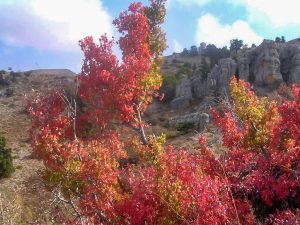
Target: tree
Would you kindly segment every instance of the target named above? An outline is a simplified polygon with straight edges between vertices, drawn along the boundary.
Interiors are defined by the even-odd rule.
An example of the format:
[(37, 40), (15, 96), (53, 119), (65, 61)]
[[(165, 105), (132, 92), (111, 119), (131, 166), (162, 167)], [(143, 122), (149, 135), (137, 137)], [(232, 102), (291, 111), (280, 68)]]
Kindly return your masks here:
[(197, 47), (194, 45), (192, 47), (191, 45), (190, 52), (190, 56), (197, 56), (199, 54), (198, 51)]
[(185, 47), (181, 53), (182, 54), (180, 55), (185, 57), (189, 55), (189, 52)]
[(285, 37), (283, 36), (279, 37), (276, 37), (275, 40), (276, 43), (285, 43)]
[(207, 44), (205, 42), (201, 42), (198, 49), (199, 54), (201, 54), (205, 51), (206, 47)]
[[(161, 78), (158, 72), (162, 51), (165, 47), (164, 32), (159, 28), (165, 14), (164, 0), (153, 0), (148, 8), (143, 7), (141, 3), (133, 3), (129, 6), (128, 11), (122, 12), (118, 18), (113, 22), (121, 36), (117, 42), (122, 52), (122, 63), (118, 62), (117, 56), (113, 54), (112, 48), (115, 41), (108, 39), (105, 35), (101, 36), (99, 45), (95, 43), (92, 37), (87, 37), (79, 42), (85, 57), (80, 75), (75, 79), (80, 82), (75, 82), (75, 94), (64, 93), (62, 89), (51, 90), (47, 95), (38, 94), (35, 100), (28, 103), (28, 107), (32, 118), (32, 128), (30, 132), (33, 148), (36, 156), (43, 160), (49, 172), (48, 177), (57, 186), (62, 187), (58, 190), (63, 193), (68, 193), (63, 201), (71, 204), (76, 214), (75, 222), (99, 224), (106, 223), (115, 219), (114, 208), (122, 194), (122, 185), (119, 181), (118, 162), (126, 156), (124, 143), (120, 139), (120, 133), (115, 127), (119, 125), (128, 126), (141, 134), (141, 139), (146, 146), (148, 141), (144, 131), (144, 124), (141, 118), (143, 112), (157, 91), (161, 83)], [(59, 193), (57, 197), (63, 196)]]
[[(213, 122), (219, 126), (223, 137), (223, 144), (227, 150), (218, 157), (213, 156), (215, 151), (208, 148), (204, 137), (199, 138), (199, 147), (193, 150), (164, 146), (166, 135), (154, 136), (146, 136), (143, 128), (145, 124), (141, 119), (142, 114), (160, 85), (160, 79), (157, 72), (163, 44), (153, 42), (160, 24), (153, 21), (164, 21), (155, 17), (163, 14), (165, 1), (153, 0), (147, 9), (140, 3), (134, 3), (113, 22), (122, 36), (117, 42), (122, 52), (122, 63), (118, 61), (112, 50), (114, 42), (103, 35), (97, 45), (90, 36), (79, 42), (85, 56), (81, 74), (75, 79), (81, 82), (74, 82), (74, 93), (55, 88), (47, 94), (37, 94), (36, 98), (28, 103), (32, 124), (30, 133), (33, 150), (38, 158), (42, 159), (47, 169), (45, 177), (55, 189), (57, 201), (69, 204), (74, 213), (74, 218), (70, 218), (60, 210), (56, 210), (56, 217), (61, 224), (185, 224), (250, 224), (274, 222), (284, 224), (297, 224), (299, 213), (299, 202), (300, 140), (299, 125), (300, 90), (298, 86), (293, 86), (293, 99), (289, 100), (282, 99), (277, 102), (257, 97), (247, 83), (232, 78), (230, 86), (233, 103), (230, 108), (225, 108), (231, 103), (227, 101), (221, 112), (216, 109), (212, 110)], [(134, 162), (130, 161), (129, 153), (138, 159)], [(206, 49), (217, 50), (216, 46), (212, 45)], [(154, 23), (157, 29), (151, 29)]]
[(219, 54), (220, 58), (226, 58), (230, 56), (230, 52), (227, 47), (228, 46), (225, 46), (220, 49), (219, 50)]
[(281, 38), (280, 37), (276, 37), (275, 40), (276, 43), (280, 43), (281, 42)]
[(210, 73), (210, 68), (208, 63), (207, 62), (205, 58), (202, 58), (201, 61), (201, 65), (200, 70), (202, 74), (202, 78), (205, 79), (207, 78), (209, 71)]
[(243, 45), (243, 41), (238, 39), (232, 39), (230, 42), (230, 51), (236, 51), (240, 49), (241, 49), (241, 48)]
[(208, 44), (206, 47), (206, 48), (204, 56), (206, 56), (210, 58), (211, 62), (211, 67), (213, 67), (216, 63), (217, 65), (217, 63), (219, 59), (219, 54), (218, 54), (219, 52), (217, 47), (213, 44)]

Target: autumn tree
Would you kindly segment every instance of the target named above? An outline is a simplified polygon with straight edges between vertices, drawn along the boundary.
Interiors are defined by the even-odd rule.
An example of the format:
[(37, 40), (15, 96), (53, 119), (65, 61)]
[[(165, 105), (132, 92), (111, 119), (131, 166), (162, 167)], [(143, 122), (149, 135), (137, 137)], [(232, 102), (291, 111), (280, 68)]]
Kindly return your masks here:
[[(214, 149), (207, 148), (205, 137), (199, 137), (199, 147), (194, 150), (165, 146), (166, 136), (145, 135), (142, 114), (162, 83), (158, 72), (162, 53), (166, 46), (163, 32), (160, 27), (165, 15), (165, 0), (151, 0), (149, 6), (143, 7), (141, 3), (133, 3), (113, 21), (121, 36), (119, 40), (109, 40), (106, 34), (100, 37), (99, 43), (95, 43), (92, 37), (87, 37), (79, 42), (84, 55), (82, 70), (70, 90), (59, 88), (51, 90), (47, 93), (37, 93), (34, 100), (27, 103), (32, 122), (30, 133), (33, 150), (36, 156), (43, 161), (46, 167), (45, 178), (54, 190), (56, 202), (67, 204), (70, 210), (66, 213), (56, 208), (54, 215), (56, 222), (63, 224), (163, 224), (192, 224), (196, 225), (243, 224), (297, 224), (299, 220), (299, 161), (300, 93), (298, 85), (293, 87), (293, 99), (287, 100), (283, 98), (277, 101), (257, 97), (246, 82), (231, 79), (232, 104), (226, 104), (222, 111), (212, 110), (213, 121), (219, 127), (223, 137), (223, 145), (227, 150), (215, 158)], [(116, 43), (122, 52), (122, 59), (120, 63), (112, 49)], [(208, 45), (205, 50), (214, 53), (217, 47)], [(129, 153), (137, 157), (135, 162), (130, 161)]]
[[(248, 198), (252, 205), (254, 212), (259, 220), (268, 221), (267, 217), (274, 218), (282, 218), (286, 212), (287, 221), (294, 221), (299, 212), (295, 211), (300, 207), (298, 200), (299, 196), (299, 173), (300, 169), (299, 165), (300, 159), (299, 137), (300, 99), (300, 88), (295, 84), (292, 89), (293, 96), (293, 100), (282, 99), (270, 101), (266, 98), (260, 98), (255, 95), (249, 84), (243, 81), (238, 81), (233, 77), (230, 87), (234, 105), (223, 112), (212, 111), (214, 122), (220, 127), (223, 138), (223, 145), (228, 148), (228, 152), (221, 156), (219, 161), (228, 178), (236, 198)], [(277, 224), (294, 224), (291, 222)]]
[[(160, 27), (165, 15), (165, 0), (152, 0), (149, 7), (143, 7), (141, 3), (132, 3), (113, 23), (122, 36), (118, 41), (108, 39), (106, 35), (100, 37), (99, 44), (95, 43), (92, 37), (87, 37), (79, 42), (85, 57), (80, 75), (76, 79), (74, 86), (74, 94), (67, 93), (62, 89), (51, 90), (48, 94), (37, 94), (35, 100), (29, 102), (28, 106), (32, 120), (32, 128), (30, 132), (33, 148), (37, 157), (43, 160), (47, 170), (47, 177), (58, 190), (57, 198), (61, 201), (69, 204), (74, 210), (76, 219), (70, 223), (89, 223), (98, 224), (109, 223), (117, 219), (115, 208), (116, 204), (122, 200), (123, 185), (120, 181), (119, 172), (119, 163), (122, 158), (126, 158), (125, 144), (120, 140), (120, 131), (115, 127), (127, 126), (139, 131), (144, 144), (149, 144), (143, 128), (144, 124), (141, 118), (142, 114), (160, 86), (161, 79), (158, 73), (162, 52), (166, 46), (164, 34)], [(122, 60), (120, 63), (112, 50), (113, 44), (117, 44), (122, 52)]]

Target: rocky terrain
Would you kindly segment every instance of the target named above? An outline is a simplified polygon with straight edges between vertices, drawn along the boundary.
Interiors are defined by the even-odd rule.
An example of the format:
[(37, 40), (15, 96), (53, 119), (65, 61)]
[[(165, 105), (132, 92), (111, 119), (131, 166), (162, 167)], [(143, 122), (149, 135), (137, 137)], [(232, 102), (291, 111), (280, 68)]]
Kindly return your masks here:
[[(190, 76), (183, 74), (181, 79), (177, 82), (175, 98), (170, 103), (171, 108), (179, 110), (190, 106), (195, 99), (202, 100), (212, 96), (228, 94), (229, 88), (229, 80), (234, 75), (241, 79), (250, 82), (255, 90), (264, 90), (266, 93), (277, 88), (282, 82), (289, 84), (296, 83), (300, 83), (300, 39), (296, 39), (285, 43), (277, 43), (271, 40), (264, 40), (259, 46), (250, 48), (241, 49), (235, 52), (231, 52), (231, 57), (220, 59), (217, 65), (215, 65), (208, 75), (204, 77), (202, 73), (193, 74)], [(176, 60), (181, 60), (179, 55)]]

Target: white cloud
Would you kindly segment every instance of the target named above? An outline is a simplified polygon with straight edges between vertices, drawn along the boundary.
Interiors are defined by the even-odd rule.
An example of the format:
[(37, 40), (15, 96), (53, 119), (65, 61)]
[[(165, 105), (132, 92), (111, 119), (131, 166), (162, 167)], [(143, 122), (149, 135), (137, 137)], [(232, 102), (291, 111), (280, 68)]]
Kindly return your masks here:
[(229, 2), (246, 6), (248, 13), (249, 18), (248, 18), (250, 22), (266, 22), (266, 20), (270, 21), (274, 27), (280, 27), (292, 24), (300, 24), (299, 2), (298, 0), (284, 0), (286, 1), (275, 0), (229, 0)]
[(182, 44), (178, 41), (175, 39), (173, 40), (174, 52), (178, 53), (181, 52), (182, 52), (183, 48)]
[(167, 7), (171, 6), (172, 5), (177, 5), (179, 4), (186, 7), (190, 7), (195, 5), (200, 6), (204, 5), (211, 1), (212, 0), (168, 0), (167, 3)]
[(196, 38), (196, 43), (205, 42), (214, 44), (219, 47), (222, 47), (226, 45), (229, 46), (231, 39), (237, 38), (243, 40), (245, 44), (251, 45), (252, 43), (259, 44), (262, 42), (263, 38), (257, 35), (246, 22), (239, 20), (236, 21), (232, 24), (227, 24), (223, 25), (219, 22), (217, 18), (216, 18), (210, 14), (206, 14), (198, 19), (196, 35), (195, 40)]
[(13, 0), (0, 0), (0, 39), (8, 45), (31, 47), (43, 51), (79, 52), (78, 41), (86, 36), (92, 35), (95, 38), (99, 38), (101, 34), (106, 33), (110, 36), (112, 35), (111, 19), (109, 14), (104, 8), (100, 0)]

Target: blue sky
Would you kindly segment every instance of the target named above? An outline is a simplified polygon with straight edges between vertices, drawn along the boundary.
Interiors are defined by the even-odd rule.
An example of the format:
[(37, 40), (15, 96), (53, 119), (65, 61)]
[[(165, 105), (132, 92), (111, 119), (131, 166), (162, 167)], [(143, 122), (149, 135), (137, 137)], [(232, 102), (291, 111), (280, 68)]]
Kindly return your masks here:
[[(67, 68), (79, 73), (83, 57), (77, 42), (85, 36), (91, 35), (97, 38), (103, 33), (107, 33), (111, 36), (117, 35), (111, 23), (114, 18), (118, 16), (119, 12), (127, 8), (131, 1), (127, 0), (0, 0), (0, 69), (11, 67), (16, 71), (43, 68)], [(239, 38), (249, 45), (253, 43), (260, 44), (263, 39), (273, 39), (277, 36), (285, 36), (286, 40), (298, 38), (300, 34), (300, 15), (297, 0), (287, 0), (283, 1), (271, 0), (168, 0), (166, 21), (163, 27), (167, 35), (168, 48), (165, 53), (166, 55), (181, 51), (183, 47), (198, 46), (200, 42), (213, 43), (220, 47), (227, 45), (232, 38)], [(144, 5), (149, 2), (143, 0)]]

